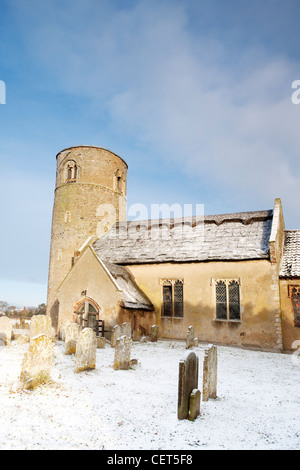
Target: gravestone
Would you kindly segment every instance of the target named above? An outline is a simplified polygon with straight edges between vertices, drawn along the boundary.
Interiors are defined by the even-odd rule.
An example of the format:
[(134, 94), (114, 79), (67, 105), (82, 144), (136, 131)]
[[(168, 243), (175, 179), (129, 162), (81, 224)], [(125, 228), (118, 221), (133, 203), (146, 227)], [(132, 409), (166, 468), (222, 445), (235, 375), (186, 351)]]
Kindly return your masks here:
[(125, 335), (129, 338), (131, 338), (131, 324), (128, 322), (124, 322), (122, 325), (121, 332), (121, 336)]
[(146, 336), (142, 336), (139, 341), (140, 343), (144, 343), (148, 342), (148, 338)]
[(150, 342), (157, 342), (158, 338), (159, 327), (156, 325), (152, 325), (151, 329), (150, 330)]
[(30, 328), (30, 337), (32, 338), (42, 334), (43, 335), (45, 335), (54, 340), (55, 338), (55, 331), (53, 327), (52, 326), (51, 318), (49, 315), (45, 315), (39, 314), (41, 315), (33, 315), (31, 319)]
[(111, 341), (111, 347), (115, 347), (116, 346), (116, 342), (119, 337), (123, 335), (121, 334), (122, 330), (120, 326), (121, 325), (115, 325), (112, 330)]
[(12, 334), (12, 323), (10, 319), (6, 316), (2, 316), (1, 318), (0, 316), (0, 340), (3, 345), (9, 345), (11, 340)]
[(25, 344), (29, 342), (30, 342), (30, 335), (26, 333), (22, 334), (16, 339), (16, 341), (19, 345), (20, 344)]
[(187, 334), (186, 343), (186, 349), (190, 349), (190, 348), (198, 346), (198, 338), (195, 338), (194, 326), (189, 326)]
[(206, 349), (205, 352), (203, 367), (203, 401), (208, 401), (209, 398), (215, 399), (217, 396), (217, 347), (213, 345)]
[(97, 341), (96, 334), (92, 328), (84, 328), (80, 333), (77, 339), (76, 345), (75, 366), (75, 372), (78, 372), (86, 370), (95, 369), (96, 365)]
[(49, 382), (52, 362), (53, 358), (53, 350), (54, 342), (46, 335), (39, 335), (31, 339), (28, 352), (24, 355), (20, 377), (20, 381), (24, 388), (31, 390), (42, 384)]
[(72, 324), (72, 322), (70, 321), (66, 322), (65, 322), (60, 329), (59, 334), (59, 338), (63, 341), (65, 341), (65, 330), (68, 325)]
[(111, 347), (115, 347), (117, 339), (124, 335), (128, 337), (129, 338), (131, 338), (131, 325), (129, 322), (125, 322), (121, 325), (123, 326), (117, 325), (115, 325), (112, 330), (111, 343)]
[(189, 412), (188, 419), (192, 421), (200, 414), (200, 408), (201, 394), (200, 390), (196, 389), (193, 389), (190, 395), (189, 406)]
[(132, 339), (127, 337), (128, 336), (124, 335), (117, 339), (115, 348), (114, 365), (114, 369), (117, 370), (126, 370), (130, 368), (130, 357), (131, 353)]
[(178, 394), (178, 404), (177, 413), (178, 419), (195, 419), (199, 410), (200, 413), (200, 396), (197, 392), (198, 386), (198, 368), (199, 362), (198, 358), (194, 352), (187, 352), (184, 358), (179, 363), (179, 371)]
[(65, 353), (66, 355), (75, 354), (76, 352), (76, 342), (80, 332), (80, 328), (78, 324), (76, 323), (70, 323), (72, 324), (68, 324), (64, 327), (65, 347)]

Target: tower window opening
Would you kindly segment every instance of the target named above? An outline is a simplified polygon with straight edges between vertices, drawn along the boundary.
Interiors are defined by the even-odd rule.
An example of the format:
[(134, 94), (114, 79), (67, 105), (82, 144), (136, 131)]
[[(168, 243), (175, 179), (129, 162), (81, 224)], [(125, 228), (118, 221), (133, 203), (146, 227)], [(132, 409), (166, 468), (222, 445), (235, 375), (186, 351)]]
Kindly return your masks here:
[(115, 180), (114, 187), (115, 185), (115, 190), (119, 192), (122, 192), (122, 174), (119, 169), (115, 174)]
[(119, 176), (117, 176), (117, 190), (120, 191), (121, 187), (120, 188), (121, 181), (121, 177)]
[(72, 182), (76, 181), (78, 173), (78, 171), (76, 163), (73, 161), (69, 161), (67, 164), (67, 169), (66, 182)]

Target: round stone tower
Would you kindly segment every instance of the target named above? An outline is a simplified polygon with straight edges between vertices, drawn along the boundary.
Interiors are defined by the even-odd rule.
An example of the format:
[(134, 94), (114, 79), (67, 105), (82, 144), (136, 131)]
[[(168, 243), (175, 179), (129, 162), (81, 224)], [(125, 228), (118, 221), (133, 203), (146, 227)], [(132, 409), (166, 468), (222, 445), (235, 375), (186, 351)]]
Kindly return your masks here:
[(51, 315), (53, 327), (57, 326), (58, 311), (57, 290), (73, 265), (76, 254), (89, 237), (94, 236), (101, 237), (116, 221), (125, 221), (127, 217), (126, 202), (127, 164), (123, 159), (106, 149), (95, 147), (78, 146), (66, 149), (57, 154), (57, 165), (55, 195), (53, 209), (47, 303), (47, 314)]

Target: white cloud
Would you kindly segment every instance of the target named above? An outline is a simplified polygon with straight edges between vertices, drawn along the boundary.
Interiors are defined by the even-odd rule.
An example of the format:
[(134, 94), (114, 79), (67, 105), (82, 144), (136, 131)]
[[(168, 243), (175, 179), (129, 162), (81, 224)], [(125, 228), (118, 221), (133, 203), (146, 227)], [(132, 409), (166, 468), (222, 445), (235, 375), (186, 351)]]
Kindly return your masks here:
[(188, 26), (188, 12), (184, 3), (140, 1), (128, 8), (118, 9), (111, 2), (72, 2), (72, 9), (69, 2), (39, 2), (31, 0), (31, 8), (24, 10), (19, 1), (14, 1), (20, 17), (25, 14), (24, 28), (31, 24), (29, 45), (33, 53), (65, 91), (89, 97), (94, 108), (105, 109), (110, 119), (110, 124), (154, 149), (164, 158), (179, 162), (185, 172), (194, 177), (210, 179), (232, 194), (233, 202), (237, 196), (269, 205), (274, 197), (282, 197), (289, 220), (293, 217), (300, 195), (300, 181), (298, 155), (300, 144), (300, 107), (291, 104), (291, 82), (297, 78), (297, 68), (292, 61), (282, 56), (271, 55), (265, 46), (255, 48), (248, 46), (235, 51), (236, 62), (234, 66), (230, 51), (211, 33), (198, 31), (196, 36)]

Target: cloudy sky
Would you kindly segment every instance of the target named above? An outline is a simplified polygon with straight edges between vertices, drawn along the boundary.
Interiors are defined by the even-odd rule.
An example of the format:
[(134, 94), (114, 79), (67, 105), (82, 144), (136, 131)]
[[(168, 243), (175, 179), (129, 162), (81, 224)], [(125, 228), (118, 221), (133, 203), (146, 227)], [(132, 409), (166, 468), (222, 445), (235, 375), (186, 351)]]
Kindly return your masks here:
[(46, 301), (51, 222), (57, 153), (68, 146), (91, 145), (109, 148), (128, 162), (128, 205), (145, 204), (150, 210), (151, 204), (204, 204), (206, 214), (272, 209), (276, 197), (281, 197), (287, 229), (300, 229), (300, 105), (292, 103), (292, 82), (300, 79), (299, 0), (107, 0), (0, 0), (0, 78), (6, 85), (6, 104), (0, 104), (1, 219), (0, 300), (22, 305), (35, 305)]

